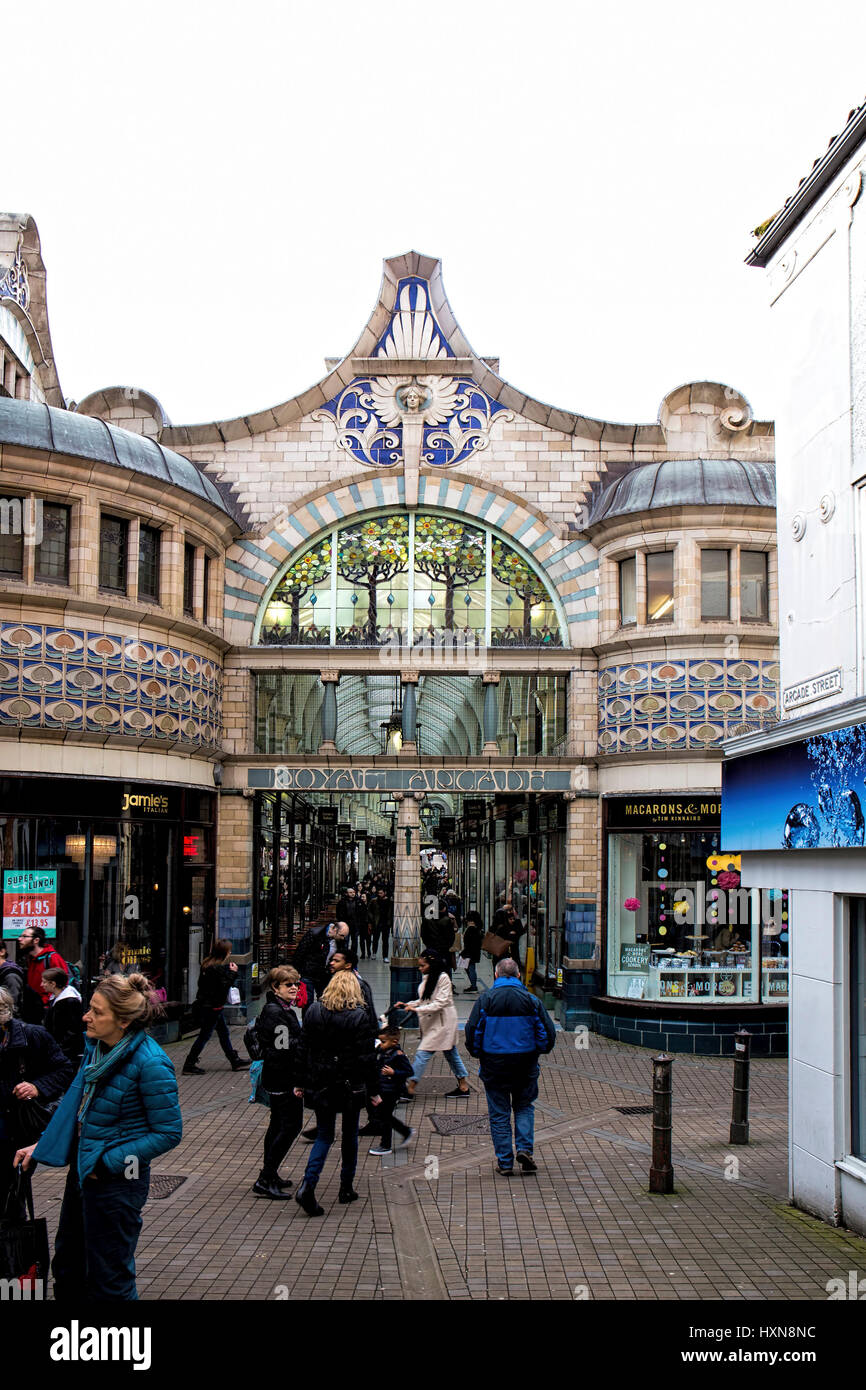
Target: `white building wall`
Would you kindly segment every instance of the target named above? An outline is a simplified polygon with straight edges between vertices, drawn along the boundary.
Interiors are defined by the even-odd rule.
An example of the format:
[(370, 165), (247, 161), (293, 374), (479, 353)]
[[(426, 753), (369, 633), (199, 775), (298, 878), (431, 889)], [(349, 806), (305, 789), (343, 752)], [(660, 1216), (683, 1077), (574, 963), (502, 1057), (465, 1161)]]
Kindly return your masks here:
[(856, 572), (856, 524), (852, 447), (852, 343), (851, 339), (852, 249), (860, 249), (866, 217), (866, 198), (860, 194), (860, 176), (856, 161), (838, 178), (809, 221), (779, 251), (769, 267), (772, 330), (778, 371), (777, 456), (781, 672), (783, 690), (840, 666), (843, 673), (842, 690), (812, 705), (815, 711), (861, 695)]
[(845, 900), (848, 896), (866, 896), (866, 851), (839, 850), (770, 854), (743, 854), (742, 879), (752, 887), (775, 887), (782, 881), (791, 891), (789, 1169), (790, 1193), (797, 1206), (866, 1235), (866, 1164), (850, 1156), (850, 1021), (848, 999), (848, 927)]

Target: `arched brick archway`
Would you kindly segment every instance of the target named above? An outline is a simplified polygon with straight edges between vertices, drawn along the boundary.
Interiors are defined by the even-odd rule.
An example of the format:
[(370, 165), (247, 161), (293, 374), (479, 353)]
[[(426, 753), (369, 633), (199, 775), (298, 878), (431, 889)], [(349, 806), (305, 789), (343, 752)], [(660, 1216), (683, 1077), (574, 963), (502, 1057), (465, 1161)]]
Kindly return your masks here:
[[(536, 510), (481, 482), (445, 475), (423, 473), (419, 480), (419, 507), (456, 514), (494, 528), (531, 559), (560, 601), (566, 617), (569, 645), (579, 647), (587, 645), (586, 623), (597, 619), (597, 553), (588, 538), (577, 535), (561, 539)], [(320, 489), (263, 537), (237, 541), (228, 552), (226, 569), (225, 616), (229, 638), (237, 646), (251, 646), (258, 613), (288, 561), (314, 541), (317, 535), (347, 520), (405, 505), (402, 475), (363, 475), (332, 490)]]

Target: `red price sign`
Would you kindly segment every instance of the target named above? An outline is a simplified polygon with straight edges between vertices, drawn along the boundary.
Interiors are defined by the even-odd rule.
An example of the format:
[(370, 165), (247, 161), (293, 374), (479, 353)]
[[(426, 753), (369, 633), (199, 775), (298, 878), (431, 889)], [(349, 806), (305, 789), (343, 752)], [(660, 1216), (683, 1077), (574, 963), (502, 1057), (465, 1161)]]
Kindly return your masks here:
[(29, 871), (13, 870), (3, 872), (3, 939), (18, 938), (26, 928), (39, 926), (44, 929), (48, 937), (56, 937), (57, 897), (57, 871)]

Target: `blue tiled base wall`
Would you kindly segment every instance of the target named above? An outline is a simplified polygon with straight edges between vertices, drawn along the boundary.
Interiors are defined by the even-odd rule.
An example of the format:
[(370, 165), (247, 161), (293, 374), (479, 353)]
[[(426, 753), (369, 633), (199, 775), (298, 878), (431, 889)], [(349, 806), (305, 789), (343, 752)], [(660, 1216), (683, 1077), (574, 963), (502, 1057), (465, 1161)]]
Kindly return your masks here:
[(752, 1017), (725, 1022), (690, 1020), (682, 1021), (660, 1016), (644, 1016), (608, 1014), (592, 1009), (590, 1030), (621, 1042), (666, 1052), (734, 1056), (735, 1033), (743, 1027), (751, 1034), (750, 1052), (753, 1057), (786, 1056), (788, 1052), (788, 1018)]
[[(417, 997), (418, 985), (421, 978), (419, 970), (414, 966), (392, 966), (390, 972), (390, 1005), (400, 1002), (413, 1000)], [(409, 1030), (418, 1028), (417, 1015), (409, 1011), (400, 1026)]]
[(558, 1001), (557, 1015), (562, 1027), (567, 1030), (573, 1030), (579, 1026), (592, 1027), (592, 1016), (591, 999), (598, 994), (601, 981), (601, 972), (594, 970), (579, 970), (564, 968), (563, 973), (562, 998)]

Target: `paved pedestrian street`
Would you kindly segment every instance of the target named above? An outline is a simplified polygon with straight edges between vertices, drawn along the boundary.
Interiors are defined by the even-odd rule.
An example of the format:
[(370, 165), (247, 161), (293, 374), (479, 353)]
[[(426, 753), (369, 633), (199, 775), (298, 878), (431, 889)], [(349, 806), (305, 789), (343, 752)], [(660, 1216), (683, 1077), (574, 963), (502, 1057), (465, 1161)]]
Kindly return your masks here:
[[(206, 1076), (179, 1076), (184, 1125), (183, 1143), (157, 1161), (137, 1257), (139, 1297), (144, 1300), (828, 1300), (828, 1280), (866, 1277), (866, 1240), (788, 1207), (786, 1172), (786, 1060), (753, 1059), (749, 1147), (729, 1146), (732, 1060), (678, 1056), (673, 1064), (675, 1193), (649, 1196), (651, 1052), (594, 1036), (560, 1033), (554, 1053), (544, 1060), (536, 1116), (537, 1177), (496, 1175), (477, 1063), (468, 1059), (473, 1092), (467, 1103), (445, 1097), (455, 1082), (438, 1056), (419, 1085), (416, 1103), (399, 1111), (417, 1131), (408, 1149), (385, 1159), (369, 1156), (362, 1137), (356, 1186), (361, 1200), (349, 1206), (338, 1206), (338, 1146), (333, 1147), (317, 1192), (327, 1214), (308, 1219), (294, 1203), (255, 1198), (250, 1189), (259, 1172), (267, 1110), (248, 1102), (249, 1076), (232, 1072), (213, 1040), (202, 1058)], [(54, 1230), (66, 1172), (41, 1169), (34, 1182), (37, 1204)], [(299, 1185), (310, 1146), (299, 1138), (281, 1172)], [(385, 1003), (386, 966), (366, 966), (380, 1007)], [(179, 1073), (190, 1039), (167, 1049)], [(464, 1021), (475, 995), (457, 1000)]]

